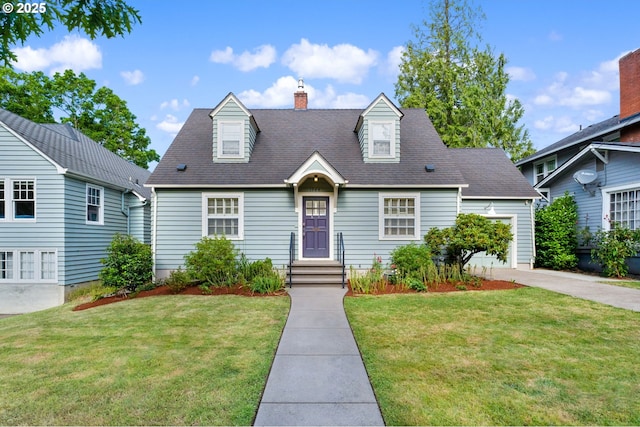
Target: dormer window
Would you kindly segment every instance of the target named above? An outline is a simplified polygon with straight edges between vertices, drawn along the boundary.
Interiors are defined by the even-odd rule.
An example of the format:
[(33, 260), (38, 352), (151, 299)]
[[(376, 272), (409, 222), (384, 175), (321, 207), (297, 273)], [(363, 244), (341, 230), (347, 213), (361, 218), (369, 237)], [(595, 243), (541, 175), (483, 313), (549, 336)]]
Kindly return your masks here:
[(244, 126), (244, 122), (236, 122), (220, 121), (218, 129), (219, 133), (218, 153), (218, 158), (244, 158), (244, 134), (243, 130)]
[(394, 136), (395, 130), (393, 122), (370, 122), (369, 125), (370, 132), (369, 133), (369, 157), (374, 158), (393, 158), (395, 155), (395, 140)]

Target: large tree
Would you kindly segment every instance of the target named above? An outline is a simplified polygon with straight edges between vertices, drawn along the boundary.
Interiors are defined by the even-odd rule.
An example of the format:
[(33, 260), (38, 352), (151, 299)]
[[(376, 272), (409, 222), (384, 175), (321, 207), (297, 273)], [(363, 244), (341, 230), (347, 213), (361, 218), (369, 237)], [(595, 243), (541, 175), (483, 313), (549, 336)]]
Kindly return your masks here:
[(467, 0), (431, 0), (429, 20), (422, 21), (422, 26), (414, 26), (415, 40), (408, 42), (404, 51), (397, 83), (395, 87), (397, 99), (403, 107), (424, 108), (444, 142), (448, 147), (493, 147), (502, 148), (512, 160), (516, 161), (534, 152), (527, 130), (517, 123), (525, 113), (521, 104), (517, 99), (508, 99), (505, 93), (509, 78), (505, 70), (506, 59), (502, 53), (496, 57), (489, 45), (480, 49), (481, 36), (475, 29), (485, 17), (480, 8), (473, 8)]
[(19, 73), (3, 66), (0, 70), (0, 107), (13, 112), (33, 121), (41, 123), (53, 123), (57, 117), (61, 123), (68, 123), (111, 151), (140, 166), (146, 168), (150, 162), (159, 160), (159, 156), (155, 150), (148, 148), (150, 141), (145, 130), (136, 123), (136, 117), (128, 108), (126, 102), (117, 96), (111, 89), (104, 87), (96, 88), (96, 82), (88, 78), (81, 72), (78, 76), (71, 70), (67, 70), (63, 74), (57, 73), (51, 78), (40, 72), (28, 73)]
[(18, 43), (23, 44), (31, 35), (40, 36), (46, 31), (54, 29), (56, 25), (62, 25), (69, 31), (79, 30), (85, 33), (92, 39), (100, 35), (111, 38), (131, 32), (133, 25), (141, 22), (139, 11), (130, 6), (123, 0), (48, 0), (40, 2), (23, 2), (17, 3), (10, 1), (3, 3), (3, 12), (0, 16), (0, 64), (11, 67), (11, 62), (17, 59), (10, 47)]

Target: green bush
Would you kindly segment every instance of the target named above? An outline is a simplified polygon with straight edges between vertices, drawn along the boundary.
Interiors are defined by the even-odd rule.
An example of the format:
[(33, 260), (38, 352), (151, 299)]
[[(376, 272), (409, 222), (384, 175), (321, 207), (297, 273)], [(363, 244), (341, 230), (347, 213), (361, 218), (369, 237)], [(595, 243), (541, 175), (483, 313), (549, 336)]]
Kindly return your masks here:
[(433, 263), (431, 258), (432, 254), (426, 245), (419, 245), (415, 243), (409, 243), (411, 244), (396, 247), (391, 253), (392, 268), (396, 269), (400, 277), (412, 278), (422, 278), (428, 269)]
[(552, 203), (537, 210), (535, 216), (536, 256), (536, 266), (558, 270), (570, 269), (576, 267), (578, 263), (578, 259), (576, 255), (577, 245), (577, 234), (576, 225), (578, 218), (577, 205), (573, 197), (566, 192), (563, 197), (556, 198)]
[(129, 235), (116, 234), (107, 248), (107, 258), (100, 260), (105, 267), (100, 271), (99, 276), (104, 286), (133, 291), (139, 286), (147, 283), (152, 280), (153, 272), (153, 261), (151, 247), (141, 242)]
[(237, 262), (236, 258), (238, 253), (232, 242), (224, 237), (214, 237), (216, 238), (203, 237), (196, 245), (196, 250), (191, 252), (185, 256), (185, 268), (190, 277), (204, 284), (214, 287), (230, 286), (237, 283), (238, 277)]
[(263, 294), (271, 293), (279, 291), (283, 289), (285, 285), (284, 278), (279, 275), (276, 271), (271, 270), (271, 273), (255, 276), (249, 284), (251, 291)]
[(625, 277), (628, 272), (628, 267), (626, 263), (626, 259), (637, 254), (640, 249), (640, 230), (631, 230), (623, 226), (616, 222), (610, 222), (610, 231), (604, 231), (601, 230), (595, 233), (593, 240), (595, 247), (591, 252), (593, 260), (601, 264), (603, 269), (603, 274), (609, 277)]
[(171, 292), (176, 294), (187, 288), (191, 283), (190, 279), (189, 274), (180, 267), (178, 269), (171, 272), (169, 277), (165, 281), (165, 285), (169, 288)]
[(266, 276), (270, 275), (273, 271), (273, 264), (271, 259), (267, 257), (263, 260), (259, 260), (253, 261), (248, 260), (244, 254), (240, 254), (240, 259), (238, 263), (238, 271), (243, 278), (249, 283), (253, 281), (255, 277), (262, 276)]
[(427, 291), (427, 287), (423, 281), (423, 280), (413, 277), (408, 277), (405, 282), (408, 288), (416, 291), (421, 292)]

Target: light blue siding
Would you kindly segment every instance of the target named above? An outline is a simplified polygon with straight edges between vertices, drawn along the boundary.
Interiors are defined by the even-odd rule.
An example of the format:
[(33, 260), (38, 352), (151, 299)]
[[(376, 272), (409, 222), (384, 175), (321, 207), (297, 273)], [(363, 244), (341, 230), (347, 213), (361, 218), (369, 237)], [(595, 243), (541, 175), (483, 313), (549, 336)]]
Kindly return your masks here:
[[(400, 120), (394, 111), (381, 99), (368, 112), (361, 127), (358, 131), (358, 136), (362, 155), (365, 162), (399, 162), (401, 153), (400, 132)], [(373, 159), (369, 158), (369, 121), (392, 121), (395, 125), (395, 158), (391, 158)]]
[[(515, 239), (517, 243), (516, 251), (517, 257), (517, 264), (524, 265), (529, 265), (532, 261), (534, 257), (534, 238), (531, 201), (526, 202), (523, 200), (491, 200), (463, 199), (461, 209), (461, 213), (473, 213), (486, 216), (487, 212), (486, 208), (492, 202), (497, 217), (508, 217), (515, 216), (516, 220), (514, 226)], [(496, 266), (502, 266), (503, 264), (499, 262)]]

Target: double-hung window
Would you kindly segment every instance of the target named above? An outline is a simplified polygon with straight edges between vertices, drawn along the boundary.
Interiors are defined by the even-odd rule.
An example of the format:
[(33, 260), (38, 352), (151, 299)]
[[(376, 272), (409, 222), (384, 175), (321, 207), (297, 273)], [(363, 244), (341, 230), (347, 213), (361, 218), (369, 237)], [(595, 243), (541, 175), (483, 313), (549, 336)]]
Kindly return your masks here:
[(234, 122), (220, 121), (218, 125), (218, 158), (244, 158), (244, 123), (240, 121)]
[(203, 216), (203, 236), (224, 236), (231, 240), (239, 240), (243, 239), (243, 194), (211, 193), (205, 193), (203, 196), (203, 205), (204, 209)]
[(369, 129), (370, 134), (369, 141), (369, 156), (373, 158), (391, 158), (395, 157), (395, 140), (394, 136), (395, 128), (393, 122), (369, 122)]
[(38, 282), (46, 282), (51, 283), (57, 281), (57, 252), (54, 250), (42, 250), (38, 249), (20, 250), (4, 250), (3, 248), (0, 252), (0, 282), (16, 282), (25, 281), (37, 283)]
[(419, 194), (379, 194), (379, 239), (408, 240), (415, 240), (420, 238), (420, 199)]
[(94, 224), (98, 225), (103, 224), (103, 210), (104, 205), (103, 188), (87, 184), (86, 187), (86, 224)]
[(23, 220), (21, 219), (31, 220), (35, 219), (35, 181), (30, 179), (17, 179), (12, 181), (13, 211), (13, 218), (17, 220)]
[(535, 184), (541, 181), (552, 172), (557, 168), (557, 160), (555, 156), (544, 159), (544, 160), (534, 164)]

